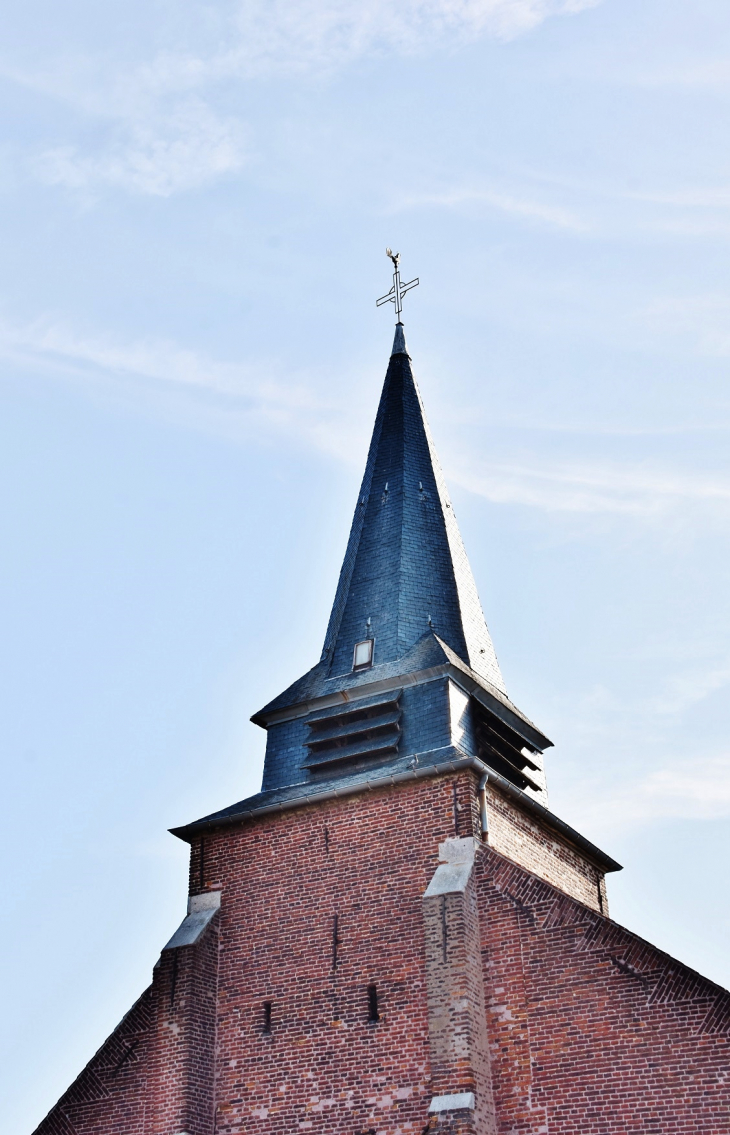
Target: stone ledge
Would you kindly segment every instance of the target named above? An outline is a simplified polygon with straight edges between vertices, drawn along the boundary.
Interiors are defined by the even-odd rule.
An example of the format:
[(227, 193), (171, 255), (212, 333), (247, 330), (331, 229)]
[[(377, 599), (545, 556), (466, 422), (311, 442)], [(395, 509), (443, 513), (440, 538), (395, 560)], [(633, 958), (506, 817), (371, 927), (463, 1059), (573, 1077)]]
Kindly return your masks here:
[(438, 1096), (432, 1098), (429, 1108), (429, 1113), (437, 1113), (455, 1110), (475, 1110), (475, 1096), (473, 1092), (462, 1092), (462, 1093)]
[(188, 914), (172, 937), (163, 948), (163, 952), (185, 946), (195, 945), (219, 909), (221, 901), (221, 891), (217, 890), (189, 897), (188, 902)]

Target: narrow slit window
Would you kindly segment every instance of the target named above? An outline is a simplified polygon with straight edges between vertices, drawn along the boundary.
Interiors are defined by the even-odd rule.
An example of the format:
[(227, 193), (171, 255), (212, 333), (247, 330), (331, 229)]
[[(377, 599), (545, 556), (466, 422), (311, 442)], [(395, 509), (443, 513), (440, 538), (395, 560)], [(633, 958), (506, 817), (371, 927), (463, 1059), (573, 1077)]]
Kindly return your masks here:
[(380, 1020), (378, 1008), (378, 999), (377, 986), (374, 984), (369, 984), (367, 988), (368, 1000), (368, 1022), (376, 1022)]
[(272, 1030), (272, 1001), (265, 1001), (263, 1004), (264, 1015), (263, 1020), (263, 1034), (270, 1034)]
[(372, 666), (374, 641), (373, 639), (366, 639), (356, 644), (354, 649), (353, 664), (353, 670), (358, 671)]

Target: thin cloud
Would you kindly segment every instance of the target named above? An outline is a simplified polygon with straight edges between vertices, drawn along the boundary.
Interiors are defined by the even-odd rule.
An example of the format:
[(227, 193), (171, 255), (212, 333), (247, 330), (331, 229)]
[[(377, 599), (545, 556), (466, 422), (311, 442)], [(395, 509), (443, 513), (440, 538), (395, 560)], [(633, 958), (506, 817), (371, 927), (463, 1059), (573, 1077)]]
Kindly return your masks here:
[(505, 462), (481, 463), (471, 461), (451, 470), (451, 479), (471, 492), (495, 503), (524, 505), (551, 512), (628, 514), (647, 517), (660, 516), (670, 510), (702, 503), (725, 508), (730, 507), (730, 479), (661, 470), (647, 470), (645, 466), (633, 467), (625, 465), (536, 462), (532, 465)]
[(531, 219), (555, 227), (580, 232), (588, 231), (589, 226), (582, 218), (566, 209), (506, 192), (476, 189), (459, 189), (438, 193), (430, 193), (413, 195), (406, 198), (400, 203), (396, 211), (427, 206), (449, 209), (459, 209), (476, 205)]
[(622, 82), (650, 88), (674, 87), (694, 89), (722, 89), (730, 86), (730, 59), (726, 58), (705, 59), (649, 71), (629, 72), (621, 75)]
[(730, 186), (712, 187), (702, 187), (696, 186), (666, 191), (625, 191), (622, 195), (629, 199), (685, 208), (730, 209)]
[(79, 335), (59, 320), (40, 319), (22, 327), (0, 322), (0, 356), (48, 377), (124, 395), (127, 400), (142, 406), (152, 405), (155, 412), (183, 419), (187, 425), (225, 436), (286, 438), (350, 462), (357, 442), (339, 405), (318, 397), (305, 375), (294, 381), (290, 374), (284, 379), (275, 360), (244, 364), (212, 360), (167, 340), (149, 338), (121, 345), (102, 335)]
[(163, 88), (234, 76), (249, 78), (280, 71), (338, 70), (364, 56), (381, 53), (409, 54), (438, 49), (485, 35), (508, 40), (530, 31), (550, 17), (575, 14), (595, 6), (600, 0), (403, 0), (397, 5), (388, 0), (365, 0), (358, 4), (345, 0), (247, 0), (235, 8), (228, 23), (227, 49), (207, 55), (166, 53), (159, 56), (149, 70), (149, 78)]
[[(530, 187), (527, 192), (493, 184), (485, 188), (473, 185), (411, 196), (404, 201), (406, 207), (428, 204), (455, 209), (479, 204), (533, 217), (560, 228), (587, 233), (594, 237), (603, 238), (614, 229), (625, 232), (629, 229), (689, 236), (715, 235), (726, 236), (730, 233), (730, 185), (681, 185), (664, 188), (632, 189), (606, 181), (567, 176), (549, 170), (523, 167), (512, 171), (512, 182), (519, 181)], [(580, 210), (545, 200), (546, 195), (554, 194), (580, 202)]]
[[(37, 69), (0, 66), (5, 77), (65, 102), (106, 127), (104, 140), (92, 149), (64, 141), (44, 149), (32, 164), (37, 175), (47, 182), (88, 194), (105, 187), (159, 196), (188, 190), (241, 169), (245, 162), (244, 125), (232, 117), (221, 118), (212, 107), (218, 87), (283, 73), (323, 75), (344, 69), (358, 59), (373, 54), (412, 54), (441, 50), (484, 35), (506, 40), (525, 33), (552, 16), (575, 14), (594, 6), (597, 0), (400, 0), (362, 0), (247, 0), (230, 8), (224, 4), (200, 5), (185, 19), (190, 48), (185, 48), (185, 35), (176, 36), (176, 49), (163, 49), (138, 66), (110, 65), (108, 57), (48, 60)], [(493, 200), (495, 206), (570, 227), (570, 220), (556, 211), (520, 200)]]
[(105, 106), (190, 92), (230, 79), (249, 80), (284, 72), (316, 73), (341, 70), (358, 59), (372, 54), (408, 54), (441, 51), (482, 36), (508, 40), (530, 31), (552, 17), (575, 15), (597, 6), (602, 0), (400, 0), (363, 0), (357, 5), (348, 0), (241, 0), (231, 5), (214, 3), (189, 5), (182, 26), (174, 32), (175, 48), (161, 48), (137, 66), (110, 66), (108, 53), (97, 59), (87, 54), (61, 60), (48, 59), (36, 68), (0, 60), (0, 74), (10, 81), (66, 101), (90, 112), (99, 109), (99, 97)]
[(658, 297), (645, 307), (639, 316), (655, 334), (665, 337), (689, 339), (695, 350), (706, 356), (730, 357), (730, 296), (722, 293), (707, 293), (698, 295)]
[(579, 791), (572, 791), (566, 795), (566, 803), (572, 815), (579, 818), (579, 823), (595, 831), (606, 832), (656, 821), (677, 819), (703, 821), (724, 819), (730, 816), (730, 755), (722, 754), (683, 761), (675, 761), (640, 778), (623, 775), (621, 785), (612, 791), (603, 781), (599, 792), (596, 785), (583, 781)]
[(675, 676), (668, 682), (666, 690), (651, 701), (649, 708), (651, 712), (669, 717), (676, 717), (718, 691), (730, 686), (730, 666), (725, 664), (705, 669), (695, 669)]
[(704, 758), (659, 770), (651, 774), (638, 786), (638, 795), (645, 803), (644, 811), (650, 815), (665, 818), (684, 817), (700, 819), (713, 819), (730, 815), (730, 755)]
[[(50, 375), (110, 388), (124, 385), (131, 399), (143, 400), (148, 391), (164, 403), (165, 393), (187, 398), (190, 422), (227, 435), (234, 434), (292, 438), (348, 464), (360, 459), (366, 442), (359, 416), (356, 423), (340, 403), (320, 394), (308, 375), (299, 373), (294, 382), (274, 359), (243, 364), (212, 360), (169, 341), (149, 339), (119, 345), (103, 335), (79, 335), (59, 320), (38, 320), (24, 327), (0, 324), (0, 354)], [(449, 480), (494, 503), (523, 505), (543, 511), (582, 514), (623, 514), (648, 519), (702, 506), (725, 512), (730, 506), (730, 478), (625, 464), (564, 462), (546, 458), (532, 462), (485, 462), (469, 451), (450, 462)]]
[(47, 182), (90, 193), (105, 185), (144, 194), (166, 197), (176, 192), (198, 188), (208, 182), (241, 169), (245, 162), (244, 131), (235, 119), (221, 119), (198, 100), (178, 107), (173, 114), (163, 118), (134, 119), (123, 124), (114, 132), (118, 136), (97, 154), (84, 154), (77, 147), (67, 146), (48, 148), (37, 157), (36, 166), (41, 179)]

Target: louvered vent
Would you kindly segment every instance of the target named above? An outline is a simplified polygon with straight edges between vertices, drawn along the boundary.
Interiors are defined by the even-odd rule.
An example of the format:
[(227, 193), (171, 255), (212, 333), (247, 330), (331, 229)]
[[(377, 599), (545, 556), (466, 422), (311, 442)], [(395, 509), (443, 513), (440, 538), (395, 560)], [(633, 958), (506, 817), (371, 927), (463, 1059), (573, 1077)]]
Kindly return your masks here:
[(309, 721), (310, 735), (306, 742), (309, 752), (303, 766), (311, 769), (381, 757), (397, 753), (400, 737), (400, 724), (401, 711), (399, 705), (401, 690), (390, 692), (379, 699), (369, 699), (329, 710)]
[(527, 742), (508, 726), (478, 703), (473, 700), (472, 708), (478, 757), (520, 789), (530, 788), (542, 792), (542, 785), (531, 775), (540, 771), (540, 766), (533, 758), (537, 756), (537, 751), (528, 746)]

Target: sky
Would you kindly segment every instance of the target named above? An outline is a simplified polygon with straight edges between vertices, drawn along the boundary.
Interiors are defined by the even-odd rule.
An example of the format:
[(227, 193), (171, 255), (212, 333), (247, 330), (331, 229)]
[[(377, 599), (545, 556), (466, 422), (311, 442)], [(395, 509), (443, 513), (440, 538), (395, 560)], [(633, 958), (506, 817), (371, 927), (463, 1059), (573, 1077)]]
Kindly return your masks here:
[(546, 756), (551, 808), (625, 866), (608, 880), (612, 917), (720, 984), (730, 985), (730, 603), (728, 596), (730, 493), (730, 8), (724, 0), (357, 0), (106, 0), (6, 0), (0, 49), (0, 306), (1, 744), (6, 818), (0, 1131), (30, 1133), (148, 983), (160, 950), (186, 912), (186, 847), (166, 830), (258, 791), (265, 738), (248, 717), (318, 660), (391, 344), (393, 314), (374, 305), (391, 284), (386, 244), (401, 252), (403, 277), (421, 279), (403, 303), (408, 346), (510, 696), (556, 743)]

